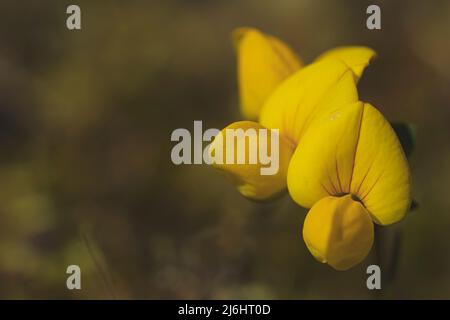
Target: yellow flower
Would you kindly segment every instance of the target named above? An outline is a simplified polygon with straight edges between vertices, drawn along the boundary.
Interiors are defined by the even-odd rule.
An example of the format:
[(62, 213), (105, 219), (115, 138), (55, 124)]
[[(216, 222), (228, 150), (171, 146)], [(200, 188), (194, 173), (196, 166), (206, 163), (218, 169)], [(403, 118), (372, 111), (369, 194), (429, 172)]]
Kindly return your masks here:
[[(327, 51), (309, 66), (302, 68), (303, 64), (287, 45), (277, 38), (264, 34), (255, 28), (238, 28), (233, 32), (238, 60), (238, 81), (240, 90), (242, 114), (248, 119), (259, 118), (259, 122), (246, 122), (242, 129), (247, 129), (250, 125), (255, 128), (280, 129), (280, 163), (288, 161), (298, 143), (298, 139), (300, 134), (323, 106), (330, 107), (359, 100), (354, 82), (361, 76), (363, 69), (375, 55), (374, 51), (366, 47), (344, 47)], [(240, 193), (246, 197), (258, 201), (272, 198), (286, 190), (287, 167), (281, 165), (277, 177), (260, 175), (258, 169), (260, 165), (251, 165), (219, 164), (215, 163), (215, 167), (228, 174), (236, 185)], [(239, 128), (240, 122), (232, 123), (231, 128)]]
[(311, 208), (304, 223), (303, 236), (309, 250), (319, 261), (328, 263), (337, 270), (345, 270), (360, 262), (369, 253), (373, 240), (372, 219), (376, 224), (385, 225), (394, 223), (402, 219), (410, 207), (411, 199), (410, 193), (411, 179), (407, 161), (401, 146), (394, 131), (378, 110), (369, 104), (356, 102), (326, 113), (312, 125), (302, 139), (300, 147), (296, 149), (288, 167), (288, 190), (294, 201), (306, 208)]
[[(250, 28), (241, 28), (234, 32), (238, 56), (238, 78), (241, 100), (241, 110), (244, 116), (259, 122), (247, 121), (236, 122), (223, 129), (232, 128), (278, 131), (280, 139), (280, 166), (276, 175), (260, 175), (261, 163), (247, 164), (212, 163), (213, 165), (231, 177), (241, 194), (253, 200), (266, 200), (280, 194), (287, 186), (289, 193), (298, 204), (310, 209), (304, 222), (303, 235), (306, 245), (316, 259), (330, 265), (338, 270), (346, 270), (363, 260), (370, 250), (373, 242), (373, 222), (384, 225), (396, 222), (403, 218), (410, 205), (410, 174), (407, 161), (396, 135), (390, 125), (373, 106), (359, 101), (356, 85), (365, 68), (376, 54), (368, 47), (341, 47), (326, 52), (306, 67), (287, 45), (277, 39)], [(212, 148), (226, 153), (230, 151), (222, 144), (222, 138), (212, 143)], [(243, 145), (247, 157), (255, 146), (247, 143)]]
[(293, 73), (301, 68), (303, 64), (299, 57), (284, 43), (277, 38), (264, 34), (257, 30), (252, 28), (238, 28), (233, 32), (233, 36), (238, 58), (238, 80), (241, 103), (241, 111), (245, 118), (253, 120), (257, 119), (262, 106), (268, 96), (278, 85), (282, 81)]
[[(275, 197), (286, 188), (286, 176), (290, 160), (294, 151), (294, 147), (289, 140), (283, 137), (279, 137), (279, 164), (278, 173), (271, 175), (261, 175), (262, 164), (259, 156), (255, 164), (251, 164), (247, 162), (242, 164), (230, 164), (214, 162), (212, 163), (214, 167), (222, 171), (229, 176), (241, 194), (246, 197), (258, 201), (267, 200)], [(232, 153), (236, 159), (238, 152), (238, 148), (242, 146), (241, 142), (245, 143), (244, 157), (249, 160), (251, 149), (256, 149), (258, 156), (260, 153), (261, 144), (260, 137), (256, 136), (255, 143), (252, 146), (249, 141), (249, 137), (245, 135), (237, 136), (231, 146), (227, 144), (226, 133), (226, 129), (242, 129), (244, 130), (253, 129), (258, 136), (259, 131), (266, 128), (258, 123), (250, 121), (239, 121), (231, 124), (222, 130), (209, 147), (211, 158), (214, 158), (215, 153), (219, 152), (223, 155), (228, 155)], [(266, 145), (271, 145), (271, 141), (270, 130), (268, 130)]]
[[(257, 120), (264, 103), (268, 97), (281, 82), (303, 67), (304, 63), (292, 50), (289, 46), (280, 40), (272, 36), (265, 34), (254, 28), (238, 28), (233, 33), (233, 38), (237, 54), (237, 69), (241, 111), (245, 118), (251, 120)], [(354, 73), (355, 78), (359, 79), (364, 69), (375, 55), (375, 52), (370, 48), (358, 46), (337, 48), (327, 51), (318, 57), (315, 61), (330, 59), (339, 59), (350, 67)]]

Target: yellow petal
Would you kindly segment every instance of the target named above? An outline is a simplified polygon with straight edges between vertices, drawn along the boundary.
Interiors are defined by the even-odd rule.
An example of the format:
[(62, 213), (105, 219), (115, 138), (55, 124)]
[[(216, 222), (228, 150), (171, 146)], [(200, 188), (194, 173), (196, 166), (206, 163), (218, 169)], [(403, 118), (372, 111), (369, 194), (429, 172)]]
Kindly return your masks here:
[(365, 68), (369, 65), (370, 61), (376, 57), (375, 51), (368, 47), (360, 46), (349, 46), (347, 47), (340, 47), (329, 50), (325, 52), (316, 59), (316, 61), (324, 60), (329, 59), (336, 59), (344, 62), (347, 66), (351, 68), (357, 80), (360, 78)]
[(289, 138), (293, 143), (297, 144), (311, 123), (318, 117), (327, 112), (345, 104), (358, 101), (358, 95), (352, 71), (343, 63), (337, 60), (327, 60), (312, 64), (302, 69), (290, 77), (280, 85), (268, 99), (265, 104), (261, 112), (260, 119), (260, 123), (268, 128), (279, 128), (281, 134)]
[(331, 195), (339, 195), (349, 193), (356, 149), (363, 108), (363, 103), (357, 102), (340, 108), (315, 123), (305, 135), (293, 156), (288, 171), (288, 185), (289, 193), (296, 202), (302, 206), (309, 208), (321, 198)]
[(411, 177), (408, 162), (397, 136), (389, 123), (378, 110), (371, 105), (366, 103), (364, 109), (360, 130), (358, 146), (355, 158), (355, 165), (352, 180), (351, 191), (361, 199), (366, 207), (371, 213), (375, 222), (384, 225), (390, 224), (401, 220), (409, 209), (411, 201)]
[(265, 100), (282, 81), (296, 71), (301, 68), (302, 62), (290, 48), (280, 40), (274, 37), (265, 34), (256, 29), (250, 28), (240, 28), (233, 31), (233, 36), (237, 52), (238, 66), (238, 82), (240, 94), (240, 98), (241, 110), (245, 118), (253, 120), (258, 118), (262, 106)]
[(361, 203), (352, 199), (351, 195), (347, 195), (342, 197), (326, 197), (317, 202), (310, 210), (305, 219), (303, 229), (303, 237), (307, 247), (314, 257), (319, 261), (323, 263), (327, 263), (334, 268), (338, 270), (346, 270), (354, 266), (363, 260), (367, 255), (372, 247), (374, 234), (373, 225), (369, 214)]
[(244, 196), (251, 199), (260, 201), (269, 199), (277, 195), (286, 189), (286, 178), (288, 165), (293, 152), (293, 145), (286, 139), (278, 134), (276, 130), (267, 129), (255, 122), (247, 121), (239, 121), (231, 124), (222, 130), (220, 134), (216, 136), (209, 148), (213, 166), (218, 169), (226, 173), (237, 187), (238, 191)]
[(408, 164), (398, 139), (390, 125), (384, 118), (379, 111), (369, 104), (355, 103), (340, 108), (323, 117), (311, 126), (293, 155), (288, 171), (288, 189), (294, 200), (302, 206), (310, 207), (326, 195), (340, 195), (349, 193), (359, 198), (371, 215), (374, 221), (380, 224), (390, 224), (400, 220), (408, 210), (411, 200), (410, 191), (411, 185)]

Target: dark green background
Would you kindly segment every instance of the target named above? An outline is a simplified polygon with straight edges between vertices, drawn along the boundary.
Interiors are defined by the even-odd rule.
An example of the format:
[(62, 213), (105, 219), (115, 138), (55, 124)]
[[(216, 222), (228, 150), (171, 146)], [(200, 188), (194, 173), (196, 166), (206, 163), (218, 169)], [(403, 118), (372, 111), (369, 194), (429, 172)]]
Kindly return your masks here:
[[(0, 4), (0, 298), (7, 298), (323, 298), (450, 298), (450, 149), (449, 145), (450, 129), (450, 1), (315, 1), (311, 0), (245, 1), (220, 0), (212, 1), (24, 1), (2, 0)], [(380, 57), (368, 68), (359, 85), (361, 99), (373, 103), (389, 120), (415, 123), (417, 131), (416, 147), (411, 158), (414, 196), (421, 206), (398, 225), (384, 228), (377, 246), (363, 263), (347, 272), (338, 272), (315, 261), (307, 250), (301, 237), (302, 224), (306, 211), (294, 204), (288, 196), (267, 205), (252, 203), (241, 197), (225, 179), (207, 166), (174, 166), (170, 160), (170, 133), (177, 128), (192, 128), (194, 120), (203, 120), (204, 126), (221, 128), (239, 118), (235, 63), (230, 34), (233, 28), (246, 25), (257, 27), (286, 41), (308, 62), (325, 50), (338, 45), (358, 44), (372, 46)], [(366, 289), (366, 267), (373, 263), (382, 263), (382, 292), (375, 294)], [(378, 2), (382, 9), (382, 31), (370, 31), (365, 28), (366, 6)], [(65, 24), (67, 4), (78, 3), (82, 10), (82, 31), (68, 31)], [(82, 270), (82, 291), (67, 291), (65, 268), (70, 264), (79, 264)]]

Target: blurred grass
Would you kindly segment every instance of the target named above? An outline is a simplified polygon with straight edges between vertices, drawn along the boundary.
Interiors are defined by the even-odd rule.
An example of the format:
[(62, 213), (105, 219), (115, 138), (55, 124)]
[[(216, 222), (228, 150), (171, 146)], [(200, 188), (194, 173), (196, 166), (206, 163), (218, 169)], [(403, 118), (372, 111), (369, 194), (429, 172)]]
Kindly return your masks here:
[[(450, 199), (448, 195), (450, 176), (449, 120), (450, 83), (449, 3), (445, 1), (424, 2), (388, 1), (382, 3), (382, 31), (368, 31), (365, 27), (365, 9), (370, 1), (204, 1), (77, 1), (82, 9), (82, 32), (70, 32), (65, 27), (65, 1), (21, 1), (5, 0), (0, 6), (0, 298), (111, 298), (111, 293), (80, 234), (86, 232), (118, 298), (372, 298), (366, 287), (366, 266), (377, 261), (374, 252), (364, 263), (348, 272), (340, 273), (316, 262), (307, 251), (301, 238), (301, 228), (305, 212), (287, 197), (269, 205), (254, 204), (240, 197), (226, 180), (206, 166), (174, 166), (170, 160), (170, 132), (179, 127), (192, 128), (193, 120), (204, 120), (204, 126), (221, 128), (240, 117), (238, 113), (234, 55), (229, 34), (233, 28), (244, 25), (255, 26), (284, 39), (308, 61), (321, 52), (336, 45), (361, 44), (372, 46), (380, 56), (366, 72), (359, 85), (361, 98), (375, 104), (390, 120), (415, 123), (417, 130), (417, 144), (411, 159), (415, 196), (421, 205), (399, 225), (386, 228), (387, 233), (400, 226), (403, 237), (397, 272), (389, 293), (390, 298), (450, 298), (450, 255), (448, 249), (450, 218)], [(82, 269), (82, 291), (72, 292), (65, 288), (66, 266), (77, 263)]]

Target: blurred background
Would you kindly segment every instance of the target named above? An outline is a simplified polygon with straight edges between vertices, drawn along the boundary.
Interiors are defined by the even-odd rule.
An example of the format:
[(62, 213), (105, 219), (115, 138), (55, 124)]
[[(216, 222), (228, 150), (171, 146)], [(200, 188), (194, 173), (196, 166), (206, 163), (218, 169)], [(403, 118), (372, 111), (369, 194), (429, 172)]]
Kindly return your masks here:
[[(82, 1), (24, 1), (2, 0), (0, 4), (0, 298), (24, 299), (33, 298), (91, 299), (230, 298), (240, 299), (395, 298), (450, 298), (450, 124), (450, 1), (318, 1), (308, 0), (246, 1), (220, 0)], [(340, 45), (358, 44), (372, 46), (380, 56), (366, 71), (359, 85), (360, 98), (377, 106), (389, 120), (414, 123), (417, 132), (416, 147), (410, 159), (413, 176), (413, 193), (420, 206), (399, 224), (385, 228), (371, 254), (363, 263), (347, 272), (338, 272), (315, 261), (307, 250), (300, 234), (306, 211), (293, 203), (289, 195), (269, 204), (253, 203), (240, 196), (230, 183), (207, 165), (176, 166), (170, 161), (171, 132), (178, 127), (193, 130), (193, 120), (203, 120), (204, 127), (221, 128), (239, 119), (235, 58), (229, 33), (238, 26), (253, 26), (283, 39), (308, 63), (324, 50)], [(366, 267), (374, 263), (382, 264), (382, 291), (375, 294), (366, 289)], [(66, 27), (66, 7), (74, 2), (82, 8), (82, 31), (69, 31)], [(82, 290), (69, 291), (66, 287), (66, 267), (71, 264), (80, 265), (82, 272)], [(370, 31), (365, 28), (368, 4), (381, 5), (382, 31)]]

